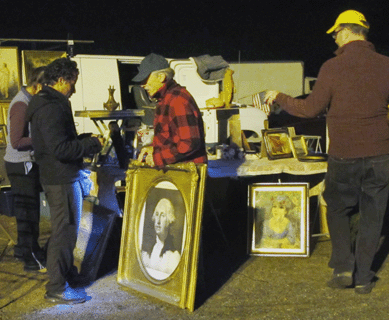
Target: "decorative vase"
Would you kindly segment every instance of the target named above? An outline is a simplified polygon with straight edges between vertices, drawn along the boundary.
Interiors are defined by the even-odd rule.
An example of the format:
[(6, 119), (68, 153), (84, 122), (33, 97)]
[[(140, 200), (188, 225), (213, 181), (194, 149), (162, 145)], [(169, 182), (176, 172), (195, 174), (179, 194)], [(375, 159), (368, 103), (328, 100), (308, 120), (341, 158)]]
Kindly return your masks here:
[(104, 108), (110, 111), (113, 111), (119, 107), (119, 103), (116, 102), (113, 96), (115, 90), (113, 86), (109, 86), (108, 90), (109, 92), (109, 97), (107, 102), (103, 104)]

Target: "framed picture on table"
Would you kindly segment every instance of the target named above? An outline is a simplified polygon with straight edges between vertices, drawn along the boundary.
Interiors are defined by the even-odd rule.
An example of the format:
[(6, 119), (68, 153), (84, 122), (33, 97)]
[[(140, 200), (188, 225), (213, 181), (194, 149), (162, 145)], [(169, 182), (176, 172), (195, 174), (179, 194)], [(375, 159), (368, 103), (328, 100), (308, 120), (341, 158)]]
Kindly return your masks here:
[(262, 134), (263, 138), (262, 140), (264, 144), (266, 149), (266, 153), (269, 160), (274, 160), (284, 158), (293, 158), (293, 153), (288, 130), (287, 128), (280, 128), (276, 129), (266, 129), (262, 130)]
[(166, 166), (163, 170), (149, 167), (137, 161), (133, 161), (129, 166), (126, 179), (126, 195), (124, 211), (118, 273), (118, 283), (155, 297), (184, 309), (193, 310), (196, 290), (198, 257), (201, 225), (207, 165), (196, 165), (192, 163), (186, 163)]
[(299, 156), (308, 154), (308, 151), (305, 139), (304, 140), (304, 136), (300, 135), (299, 135), (291, 138), (293, 156), (296, 158), (299, 158)]
[(308, 193), (309, 187), (309, 183), (282, 183), (272, 184), (260, 183), (249, 185), (248, 191), (249, 229), (248, 236), (249, 252), (251, 255), (266, 256), (284, 256), (309, 257), (309, 198)]
[(19, 58), (18, 47), (0, 47), (0, 101), (11, 101), (20, 89), (20, 79)]

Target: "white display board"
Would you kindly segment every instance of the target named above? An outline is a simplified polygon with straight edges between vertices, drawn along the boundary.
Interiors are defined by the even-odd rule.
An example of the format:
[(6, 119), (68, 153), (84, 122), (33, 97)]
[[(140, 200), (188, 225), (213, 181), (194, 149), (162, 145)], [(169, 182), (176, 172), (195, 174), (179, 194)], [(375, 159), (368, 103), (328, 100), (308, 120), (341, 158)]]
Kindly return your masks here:
[(252, 96), (255, 94), (265, 90), (276, 90), (294, 97), (304, 94), (304, 66), (302, 61), (289, 61), (285, 62), (281, 61), (279, 62), (260, 62), (238, 63), (230, 63), (230, 68), (234, 71), (233, 78), (235, 90), (234, 97), (234, 102), (242, 104), (252, 105)]

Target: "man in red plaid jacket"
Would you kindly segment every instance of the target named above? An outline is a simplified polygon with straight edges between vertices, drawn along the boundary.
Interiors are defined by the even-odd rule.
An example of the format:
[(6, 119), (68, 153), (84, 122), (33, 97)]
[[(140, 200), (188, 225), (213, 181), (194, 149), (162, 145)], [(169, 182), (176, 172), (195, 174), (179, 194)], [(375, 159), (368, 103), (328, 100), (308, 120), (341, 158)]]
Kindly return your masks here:
[(143, 88), (148, 92), (149, 96), (157, 101), (154, 122), (154, 136), (152, 146), (143, 147), (138, 158), (145, 161), (148, 165), (160, 167), (170, 164), (182, 162), (207, 163), (207, 158), (205, 146), (204, 130), (204, 126), (200, 111), (194, 99), (188, 91), (173, 80), (174, 70), (170, 68), (167, 60), (162, 56), (152, 53), (144, 58), (141, 63), (139, 68), (139, 72), (132, 80), (136, 82), (140, 82)]

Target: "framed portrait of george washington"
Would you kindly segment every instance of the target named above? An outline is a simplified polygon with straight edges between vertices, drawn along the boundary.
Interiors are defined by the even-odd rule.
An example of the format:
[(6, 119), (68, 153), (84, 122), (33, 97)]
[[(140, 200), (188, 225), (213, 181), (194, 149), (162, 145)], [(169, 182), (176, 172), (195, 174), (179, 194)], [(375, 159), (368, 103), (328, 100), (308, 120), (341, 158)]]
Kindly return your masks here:
[(0, 47), (0, 101), (11, 101), (20, 89), (20, 79), (19, 56), (19, 52), (17, 47)]
[(248, 203), (249, 216), (248, 244), (250, 255), (267, 256), (284, 256), (305, 257), (309, 257), (309, 198), (308, 193), (309, 187), (309, 183), (258, 183), (249, 185), (249, 196)]
[(143, 163), (134, 160), (129, 166), (126, 179), (126, 193), (119, 260), (118, 281), (121, 285), (126, 286), (182, 308), (193, 312), (196, 288), (198, 257), (207, 165), (203, 164), (185, 163), (166, 166), (162, 169), (148, 167)]

